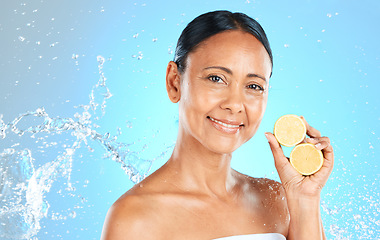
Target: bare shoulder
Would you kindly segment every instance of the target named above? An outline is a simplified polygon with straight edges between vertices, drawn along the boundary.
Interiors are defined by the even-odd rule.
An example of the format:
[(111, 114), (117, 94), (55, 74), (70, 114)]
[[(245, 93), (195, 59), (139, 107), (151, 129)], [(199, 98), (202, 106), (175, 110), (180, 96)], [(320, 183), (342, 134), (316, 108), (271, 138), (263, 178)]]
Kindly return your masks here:
[(272, 200), (282, 200), (283, 197), (285, 197), (285, 192), (280, 182), (267, 178), (255, 178), (251, 177), (250, 181), (253, 187), (261, 192), (268, 197)]
[(248, 176), (242, 174), (243, 183), (248, 191), (249, 194), (255, 194), (264, 204), (273, 206), (274, 205), (280, 208), (287, 208), (286, 198), (285, 195), (285, 191), (281, 183), (277, 181), (271, 179), (265, 178), (256, 178)]
[(256, 178), (243, 174), (239, 172), (235, 171), (235, 176), (239, 184), (243, 185), (248, 188), (252, 190), (258, 190), (258, 191), (263, 193), (264, 194), (268, 194), (285, 195), (285, 193), (281, 183), (277, 181), (267, 178)]
[[(157, 222), (152, 213), (157, 206), (157, 204), (153, 199), (155, 198), (150, 194), (139, 191), (134, 187), (119, 198), (109, 209), (103, 228), (101, 240), (106, 240), (110, 239), (114, 240), (123, 239), (154, 239), (155, 231), (158, 231), (157, 226), (153, 223), (157, 223)], [(145, 230), (149, 229), (149, 231)]]
[(277, 181), (271, 179), (265, 178), (256, 178), (252, 177), (239, 173), (240, 174), (239, 178), (238, 178), (243, 189), (245, 189), (244, 198), (249, 200), (251, 206), (259, 206), (267, 221), (273, 224), (273, 229), (286, 235), (290, 220), (285, 191), (281, 183)]

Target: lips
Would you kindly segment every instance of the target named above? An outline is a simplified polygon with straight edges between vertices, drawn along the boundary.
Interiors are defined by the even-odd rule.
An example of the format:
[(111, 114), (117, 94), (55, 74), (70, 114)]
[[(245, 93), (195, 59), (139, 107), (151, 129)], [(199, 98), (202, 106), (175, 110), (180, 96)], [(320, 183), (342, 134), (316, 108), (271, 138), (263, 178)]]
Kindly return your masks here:
[(209, 116), (207, 117), (215, 128), (222, 132), (231, 134), (239, 132), (240, 130), (244, 125), (243, 123), (229, 120), (221, 120), (213, 118)]

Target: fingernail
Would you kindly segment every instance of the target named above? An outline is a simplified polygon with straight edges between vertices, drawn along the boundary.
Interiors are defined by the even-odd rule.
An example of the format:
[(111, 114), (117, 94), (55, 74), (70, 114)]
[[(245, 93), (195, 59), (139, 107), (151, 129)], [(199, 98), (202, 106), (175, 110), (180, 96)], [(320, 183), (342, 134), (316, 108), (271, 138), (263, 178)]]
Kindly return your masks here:
[(314, 146), (319, 150), (321, 150), (321, 145), (322, 144), (318, 143)]
[(267, 137), (267, 139), (269, 143), (269, 136), (266, 132), (265, 135), (266, 139)]

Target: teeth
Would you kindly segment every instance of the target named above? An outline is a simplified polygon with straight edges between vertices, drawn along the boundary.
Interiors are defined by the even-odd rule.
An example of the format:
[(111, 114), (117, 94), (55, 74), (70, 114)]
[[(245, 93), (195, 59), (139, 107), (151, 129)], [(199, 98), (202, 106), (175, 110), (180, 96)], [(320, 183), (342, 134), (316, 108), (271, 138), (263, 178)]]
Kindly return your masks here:
[(227, 124), (212, 118), (213, 117), (209, 117), (211, 120), (217, 123), (222, 125), (223, 126), (230, 128), (237, 128), (241, 126), (239, 125), (235, 125)]

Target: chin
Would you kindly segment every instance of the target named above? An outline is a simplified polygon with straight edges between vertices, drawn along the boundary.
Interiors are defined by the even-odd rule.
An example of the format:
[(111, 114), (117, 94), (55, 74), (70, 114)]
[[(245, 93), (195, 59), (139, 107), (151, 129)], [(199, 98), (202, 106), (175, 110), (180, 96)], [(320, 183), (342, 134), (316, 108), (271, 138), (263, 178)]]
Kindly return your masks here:
[(210, 151), (211, 151), (218, 154), (231, 154), (240, 147), (243, 143), (240, 144), (236, 142), (230, 143), (226, 141), (221, 143), (219, 142), (215, 142), (215, 141), (205, 145)]
[(251, 139), (254, 135), (256, 132), (257, 128), (253, 129), (249, 134), (247, 132), (239, 137), (235, 138), (233, 138), (225, 136), (221, 136), (209, 135), (209, 138), (206, 138), (201, 141), (201, 144), (212, 152), (220, 154), (231, 154), (245, 143)]

